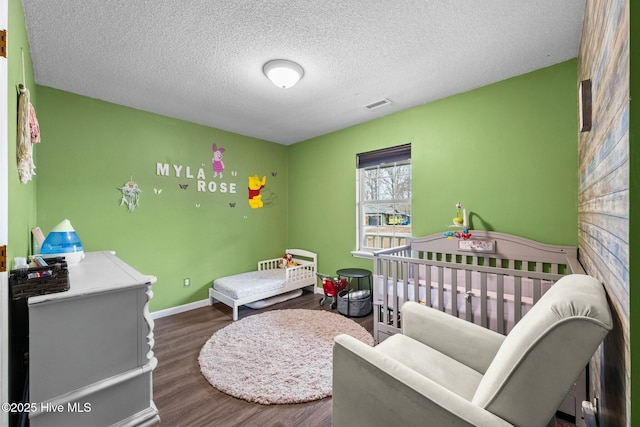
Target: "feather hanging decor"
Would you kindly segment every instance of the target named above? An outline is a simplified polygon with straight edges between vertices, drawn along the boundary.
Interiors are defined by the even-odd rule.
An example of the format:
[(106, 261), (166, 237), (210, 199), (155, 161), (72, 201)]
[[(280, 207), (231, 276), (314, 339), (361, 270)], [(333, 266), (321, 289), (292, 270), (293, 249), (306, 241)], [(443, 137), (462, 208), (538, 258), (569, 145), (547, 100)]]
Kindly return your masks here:
[(30, 95), (28, 89), (21, 84), (19, 89), (18, 112), (18, 125), (17, 134), (18, 138), (17, 145), (18, 170), (21, 182), (26, 183), (31, 180), (33, 175), (35, 175), (35, 165), (33, 161), (33, 152), (31, 134), (31, 129), (29, 121)]

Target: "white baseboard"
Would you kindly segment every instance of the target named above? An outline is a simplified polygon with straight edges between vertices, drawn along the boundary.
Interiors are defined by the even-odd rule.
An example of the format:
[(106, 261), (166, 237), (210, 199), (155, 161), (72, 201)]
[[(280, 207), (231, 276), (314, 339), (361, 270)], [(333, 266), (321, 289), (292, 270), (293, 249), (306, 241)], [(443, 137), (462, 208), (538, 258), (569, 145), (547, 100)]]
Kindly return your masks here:
[[(157, 319), (184, 312), (200, 308), (211, 305), (211, 302), (209, 298), (182, 305), (161, 310), (157, 311), (151, 313), (152, 318)], [(314, 294), (324, 294), (323, 288), (321, 287), (314, 286)]]
[(157, 319), (180, 313), (204, 307), (210, 305), (210, 299), (208, 298), (206, 299), (170, 308), (157, 311), (151, 313), (152, 319)]

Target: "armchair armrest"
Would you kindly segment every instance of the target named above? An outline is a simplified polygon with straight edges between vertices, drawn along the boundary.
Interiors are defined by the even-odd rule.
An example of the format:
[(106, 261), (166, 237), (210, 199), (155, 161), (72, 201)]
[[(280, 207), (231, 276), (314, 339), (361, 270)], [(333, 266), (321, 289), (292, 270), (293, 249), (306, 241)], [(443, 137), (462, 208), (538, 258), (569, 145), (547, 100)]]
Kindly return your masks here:
[(503, 335), (475, 324), (440, 311), (415, 302), (409, 301), (402, 306), (402, 333), (484, 374), (505, 339)]
[(335, 338), (333, 354), (333, 423), (334, 427), (383, 425), (424, 426), (425, 422), (431, 425), (447, 425), (501, 427), (513, 426), (504, 420), (463, 398), (367, 345), (348, 335), (340, 335)]

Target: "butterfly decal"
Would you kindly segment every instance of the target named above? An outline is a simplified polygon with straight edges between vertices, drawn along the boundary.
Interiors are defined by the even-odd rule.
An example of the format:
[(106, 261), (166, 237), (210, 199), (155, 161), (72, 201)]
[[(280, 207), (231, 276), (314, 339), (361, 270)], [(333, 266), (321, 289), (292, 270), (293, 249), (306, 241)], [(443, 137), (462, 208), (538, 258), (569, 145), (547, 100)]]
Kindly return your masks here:
[(235, 208), (236, 206), (236, 202), (230, 202), (229, 205), (231, 208)]
[(275, 172), (271, 172), (271, 174), (274, 178), (275, 177), (277, 176), (277, 172), (273, 171)]
[(200, 208), (201, 204), (199, 203), (197, 203), (195, 204), (196, 208)]
[(162, 193), (163, 190), (161, 189), (154, 188), (154, 193), (158, 195)]
[(233, 176), (237, 176), (237, 171), (231, 171), (231, 175)]
[(179, 184), (179, 187), (184, 190), (188, 188), (189, 184)]

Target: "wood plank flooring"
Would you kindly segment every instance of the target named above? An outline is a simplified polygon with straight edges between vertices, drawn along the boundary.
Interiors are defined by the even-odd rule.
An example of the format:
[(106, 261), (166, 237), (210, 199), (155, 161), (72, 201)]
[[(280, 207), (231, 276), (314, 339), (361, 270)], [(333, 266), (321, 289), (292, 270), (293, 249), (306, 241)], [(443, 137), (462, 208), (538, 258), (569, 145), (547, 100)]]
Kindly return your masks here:
[[(331, 398), (306, 403), (286, 405), (263, 405), (252, 403), (226, 395), (210, 385), (200, 372), (197, 358), (201, 348), (214, 332), (232, 323), (231, 309), (217, 302), (214, 307), (206, 307), (155, 320), (155, 340), (154, 353), (158, 360), (158, 367), (153, 371), (154, 399), (161, 418), (160, 427), (198, 427), (202, 426), (221, 427), (239, 426), (248, 427), (324, 427), (331, 426)], [(274, 309), (312, 309), (329, 310), (329, 305), (319, 306), (318, 301), (322, 296), (305, 291), (302, 296), (261, 310), (254, 310), (244, 307), (239, 309), (239, 318)], [(373, 329), (373, 315), (364, 318), (352, 318), (371, 333)], [(556, 420), (558, 426), (575, 427), (572, 423)]]
[[(200, 372), (198, 361), (198, 356), (201, 348), (214, 332), (232, 323), (231, 309), (217, 302), (213, 307), (206, 307), (155, 320), (154, 330), (155, 340), (154, 352), (159, 364), (153, 373), (154, 393), (154, 401), (159, 411), (162, 426), (187, 426), (191, 427), (206, 426), (224, 427), (233, 426), (287, 427), (292, 426), (331, 426), (331, 398), (306, 403), (285, 405), (263, 405), (252, 403), (226, 395), (210, 385)], [(274, 309), (291, 309), (295, 308), (329, 310), (329, 304), (319, 305), (320, 295), (305, 291), (302, 296), (261, 310), (254, 310), (244, 307), (239, 309), (239, 318)], [(352, 318), (371, 333), (373, 328), (372, 315), (361, 318)]]

